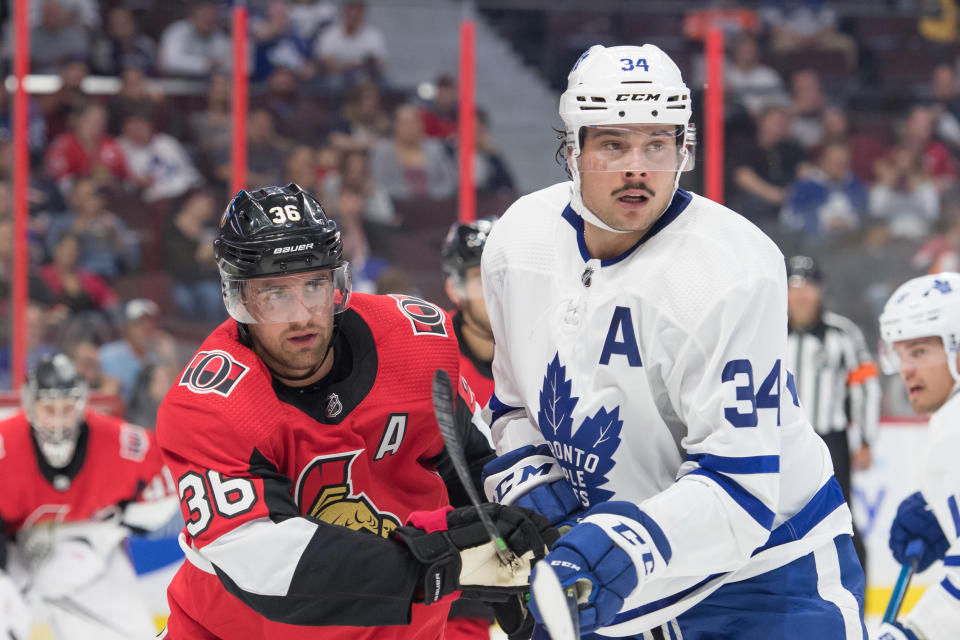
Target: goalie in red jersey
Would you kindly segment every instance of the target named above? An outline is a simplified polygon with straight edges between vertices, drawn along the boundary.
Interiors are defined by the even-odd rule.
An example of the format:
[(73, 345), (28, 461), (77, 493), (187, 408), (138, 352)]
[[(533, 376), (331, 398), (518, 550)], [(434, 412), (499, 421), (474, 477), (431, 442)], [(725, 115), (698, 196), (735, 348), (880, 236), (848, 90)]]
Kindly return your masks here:
[[(342, 260), (340, 233), (314, 198), (294, 185), (239, 192), (223, 214), (215, 247), (229, 319), (203, 343), (161, 405), (157, 429), (158, 442), (177, 483), (186, 525), (180, 540), (188, 559), (169, 586), (168, 639), (338, 638), (440, 639), (454, 592), (479, 599), (511, 600), (528, 585), (530, 561), (543, 555), (557, 535), (542, 518), (518, 507), (483, 506), (514, 553), (526, 560), (517, 566), (501, 564), (473, 506), (450, 509), (469, 502), (444, 448), (431, 402), (431, 382), (438, 368), (459, 381), (457, 344), (450, 323), (439, 307), (410, 296), (351, 295), (348, 263)], [(476, 485), (483, 464), (493, 456), (488, 441), (471, 421), (478, 412), (460, 395), (456, 412)]]
[(0, 422), (0, 593), (0, 637), (28, 639), (30, 624), (48, 627), (61, 640), (122, 640), (152, 636), (156, 632), (152, 615), (138, 594), (134, 570), (122, 544), (131, 530), (143, 532), (156, 529), (177, 516), (172, 483), (149, 431), (86, 408), (87, 388), (73, 364), (63, 353), (44, 358), (32, 369), (22, 390), (23, 410)]

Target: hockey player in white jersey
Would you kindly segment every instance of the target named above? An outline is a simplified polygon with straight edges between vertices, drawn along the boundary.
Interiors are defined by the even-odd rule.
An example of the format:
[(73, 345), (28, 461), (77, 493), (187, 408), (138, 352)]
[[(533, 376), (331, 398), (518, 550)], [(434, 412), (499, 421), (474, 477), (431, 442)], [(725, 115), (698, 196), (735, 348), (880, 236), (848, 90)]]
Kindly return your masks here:
[[(800, 408), (793, 378), (784, 365), (787, 335), (787, 291), (784, 258), (773, 243), (741, 215), (678, 187), (680, 174), (693, 166), (695, 141), (689, 92), (674, 61), (653, 45), (595, 47), (586, 52), (573, 67), (559, 105), (566, 132), (563, 149), (571, 180), (519, 198), (495, 226), (482, 257), (483, 287), (495, 337), (493, 431), (499, 457), (486, 466), (484, 487), (490, 499), (537, 509), (555, 523), (572, 525), (546, 558), (564, 586), (580, 582), (580, 628), (585, 637), (760, 640), (865, 639), (862, 617), (864, 578), (851, 543), (851, 521), (827, 451)], [(534, 597), (530, 610), (539, 622), (543, 617)]]
[(880, 360), (888, 374), (899, 371), (905, 385), (912, 408), (919, 414), (931, 414), (919, 490), (904, 500), (899, 507), (890, 534), (890, 547), (897, 561), (903, 562), (907, 545), (914, 539), (923, 540), (923, 551), (917, 570), (923, 571), (937, 561), (943, 561), (945, 576), (939, 583), (928, 588), (916, 605), (902, 621), (882, 625), (878, 634), (879, 640), (955, 640), (960, 637), (960, 469), (956, 462), (960, 449), (960, 370), (958, 366), (960, 343), (960, 273), (941, 273), (912, 279), (897, 289), (887, 303), (880, 318), (881, 335), (886, 353)]

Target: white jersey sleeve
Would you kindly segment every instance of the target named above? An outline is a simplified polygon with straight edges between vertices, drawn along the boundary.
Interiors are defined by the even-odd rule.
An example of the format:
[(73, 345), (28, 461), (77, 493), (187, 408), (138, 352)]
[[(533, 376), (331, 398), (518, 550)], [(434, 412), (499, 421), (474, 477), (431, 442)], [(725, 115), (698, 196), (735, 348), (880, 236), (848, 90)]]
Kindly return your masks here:
[(935, 515), (950, 545), (943, 562), (945, 575), (939, 583), (929, 587), (917, 604), (906, 617), (906, 622), (920, 631), (927, 640), (951, 640), (960, 636), (960, 466), (955, 462), (960, 451), (960, 431), (956, 429), (960, 416), (960, 394), (956, 394), (931, 417), (921, 489), (922, 494)]

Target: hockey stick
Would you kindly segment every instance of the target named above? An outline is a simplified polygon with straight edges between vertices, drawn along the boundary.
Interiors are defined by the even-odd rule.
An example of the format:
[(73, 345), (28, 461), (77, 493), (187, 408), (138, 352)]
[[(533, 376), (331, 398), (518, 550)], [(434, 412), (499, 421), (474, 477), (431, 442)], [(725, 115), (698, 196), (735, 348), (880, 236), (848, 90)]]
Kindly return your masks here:
[(894, 588), (882, 621), (888, 623), (895, 621), (898, 615), (910, 581), (917, 568), (920, 557), (923, 552), (923, 541), (918, 538), (908, 543), (905, 553), (905, 561), (902, 567)]
[(108, 629), (122, 636), (128, 635), (128, 630), (121, 628), (108, 619), (102, 616), (80, 603), (67, 596), (54, 599), (45, 599), (45, 602), (49, 605), (58, 607), (62, 610), (78, 617), (83, 618), (103, 628)]
[(579, 640), (580, 636), (577, 591), (575, 584), (565, 588), (561, 584), (552, 567), (547, 562), (537, 563), (535, 576), (531, 586), (531, 592), (551, 640)]
[(488, 515), (480, 507), (481, 501), (471, 478), (464, 454), (464, 447), (455, 423), (455, 415), (453, 389), (449, 375), (442, 369), (438, 369), (434, 375), (432, 383), (432, 397), (435, 416), (445, 443), (445, 447), (457, 474), (490, 537), (500, 561), (505, 565), (515, 566), (520, 560), (509, 548)]

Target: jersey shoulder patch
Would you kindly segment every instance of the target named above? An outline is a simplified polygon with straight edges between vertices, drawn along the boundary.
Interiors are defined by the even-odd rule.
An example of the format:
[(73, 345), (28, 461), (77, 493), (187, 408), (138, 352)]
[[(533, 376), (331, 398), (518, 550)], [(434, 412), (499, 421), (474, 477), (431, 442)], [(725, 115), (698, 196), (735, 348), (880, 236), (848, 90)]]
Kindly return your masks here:
[(193, 393), (202, 394), (214, 393), (227, 398), (250, 368), (239, 362), (227, 352), (219, 349), (198, 351), (182, 374), (178, 382), (178, 386), (184, 386)]

